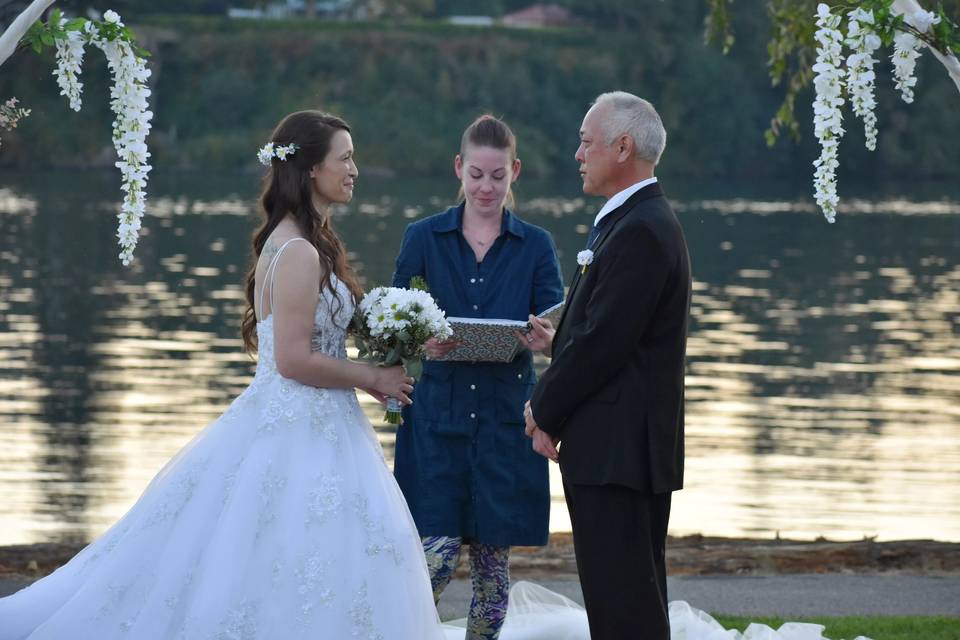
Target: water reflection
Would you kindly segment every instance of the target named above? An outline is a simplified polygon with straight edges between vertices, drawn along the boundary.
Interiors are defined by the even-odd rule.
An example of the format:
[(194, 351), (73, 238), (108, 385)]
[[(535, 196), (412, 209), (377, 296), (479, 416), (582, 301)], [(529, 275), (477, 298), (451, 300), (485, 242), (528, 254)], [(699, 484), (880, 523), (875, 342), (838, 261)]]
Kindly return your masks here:
[[(833, 227), (821, 222), (805, 199), (757, 192), (754, 198), (728, 197), (722, 188), (697, 192), (678, 184), (676, 203), (688, 235), (696, 276), (689, 347), (687, 489), (674, 498), (673, 533), (850, 538), (960, 538), (960, 316), (960, 194), (924, 201), (851, 199)], [(115, 185), (110, 175), (39, 175), (17, 176), (0, 189), (0, 488), (5, 500), (0, 515), (0, 544), (90, 539), (122, 514), (164, 462), (225, 407), (250, 379), (254, 364), (241, 350), (238, 332), (257, 181), (231, 176), (156, 176), (152, 181), (151, 214), (132, 269), (118, 264), (112, 229)], [(368, 183), (355, 204), (339, 212), (336, 222), (368, 286), (388, 281), (404, 224), (443, 207), (451, 189), (447, 183)], [(589, 210), (598, 204), (561, 185), (524, 184), (522, 215), (553, 232), (567, 271), (588, 230)], [(552, 528), (569, 527), (554, 466), (555, 505)], [(387, 455), (392, 459), (393, 431), (377, 422)], [(377, 406), (365, 404), (371, 419), (379, 419)]]

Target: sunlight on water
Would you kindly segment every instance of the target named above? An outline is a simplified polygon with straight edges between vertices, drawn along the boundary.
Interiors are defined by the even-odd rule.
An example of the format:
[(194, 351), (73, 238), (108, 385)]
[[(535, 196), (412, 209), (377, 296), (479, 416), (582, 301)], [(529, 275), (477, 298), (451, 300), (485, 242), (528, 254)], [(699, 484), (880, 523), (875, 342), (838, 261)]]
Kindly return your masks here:
[[(706, 192), (674, 201), (687, 233), (696, 277), (688, 352), (686, 489), (674, 496), (671, 532), (715, 535), (851, 539), (863, 537), (960, 539), (960, 199), (848, 198), (835, 226), (821, 221), (806, 196), (725, 198)], [(165, 183), (158, 177), (136, 263), (128, 270), (118, 265), (113, 239), (113, 186), (103, 178), (81, 179), (58, 195), (46, 191), (43, 176), (23, 177), (0, 191), (0, 491), (0, 544), (91, 539), (124, 514), (156, 472), (248, 384), (255, 366), (239, 344), (239, 319), (245, 303), (242, 285), (255, 217), (255, 193), (221, 185)], [(389, 195), (396, 185), (368, 182), (355, 204), (339, 210), (335, 222), (368, 286), (388, 282), (404, 225), (446, 206), (442, 195), (452, 191), (447, 183), (420, 185), (408, 195)], [(523, 217), (552, 231), (567, 275), (589, 229), (596, 201), (535, 184), (520, 205)], [(391, 461), (395, 438), (372, 399), (360, 398)], [(557, 466), (551, 465), (554, 500), (551, 529), (569, 529)]]

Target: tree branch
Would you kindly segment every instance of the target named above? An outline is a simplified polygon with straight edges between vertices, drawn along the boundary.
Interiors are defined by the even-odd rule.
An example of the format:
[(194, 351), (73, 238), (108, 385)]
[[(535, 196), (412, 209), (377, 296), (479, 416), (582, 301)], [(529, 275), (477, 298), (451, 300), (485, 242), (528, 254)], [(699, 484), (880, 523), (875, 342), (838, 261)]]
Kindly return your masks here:
[(34, 0), (12, 23), (0, 38), (0, 66), (14, 53), (21, 39), (35, 22), (40, 18), (42, 14), (55, 0)]

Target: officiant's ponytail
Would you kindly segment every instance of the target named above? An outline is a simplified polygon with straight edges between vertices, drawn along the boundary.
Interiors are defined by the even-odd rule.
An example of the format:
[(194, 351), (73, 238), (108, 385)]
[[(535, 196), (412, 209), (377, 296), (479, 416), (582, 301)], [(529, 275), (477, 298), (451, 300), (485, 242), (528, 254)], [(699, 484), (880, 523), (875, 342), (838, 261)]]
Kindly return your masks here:
[[(478, 117), (464, 132), (461, 139), (460, 154), (461, 158), (466, 157), (468, 148), (473, 147), (487, 147), (500, 150), (509, 150), (511, 165), (517, 158), (517, 143), (515, 135), (507, 124), (502, 120), (490, 114), (485, 114)], [(508, 187), (505, 202), (506, 207), (513, 207), (515, 203), (512, 187)], [(456, 201), (462, 201), (466, 195), (461, 185)]]

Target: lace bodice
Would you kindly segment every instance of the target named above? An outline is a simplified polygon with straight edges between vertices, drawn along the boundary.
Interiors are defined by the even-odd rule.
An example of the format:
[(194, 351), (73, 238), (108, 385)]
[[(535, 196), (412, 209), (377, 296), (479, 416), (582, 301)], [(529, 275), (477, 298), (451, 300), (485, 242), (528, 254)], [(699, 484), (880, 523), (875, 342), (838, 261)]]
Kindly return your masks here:
[[(312, 350), (337, 358), (346, 358), (346, 339), (350, 322), (353, 315), (355, 306), (350, 292), (346, 285), (335, 276), (331, 274), (331, 286), (320, 293), (314, 317), (314, 334), (311, 340)], [(263, 371), (276, 372), (274, 348), (273, 313), (257, 324), (258, 352), (257, 374)]]
[[(346, 338), (349, 325), (354, 312), (355, 306), (350, 290), (335, 274), (331, 274), (329, 285), (320, 292), (314, 318), (314, 334), (311, 340), (312, 349), (333, 357), (346, 358)], [(258, 318), (264, 318), (257, 324), (258, 354), (257, 378), (267, 374), (273, 375), (277, 372), (273, 326), (273, 296), (277, 264), (286, 248), (296, 241), (307, 242), (304, 238), (294, 237), (284, 242), (271, 259), (264, 274), (265, 284), (261, 287), (258, 306), (255, 311)], [(270, 313), (265, 316), (264, 307), (264, 299), (268, 283), (270, 292)]]

